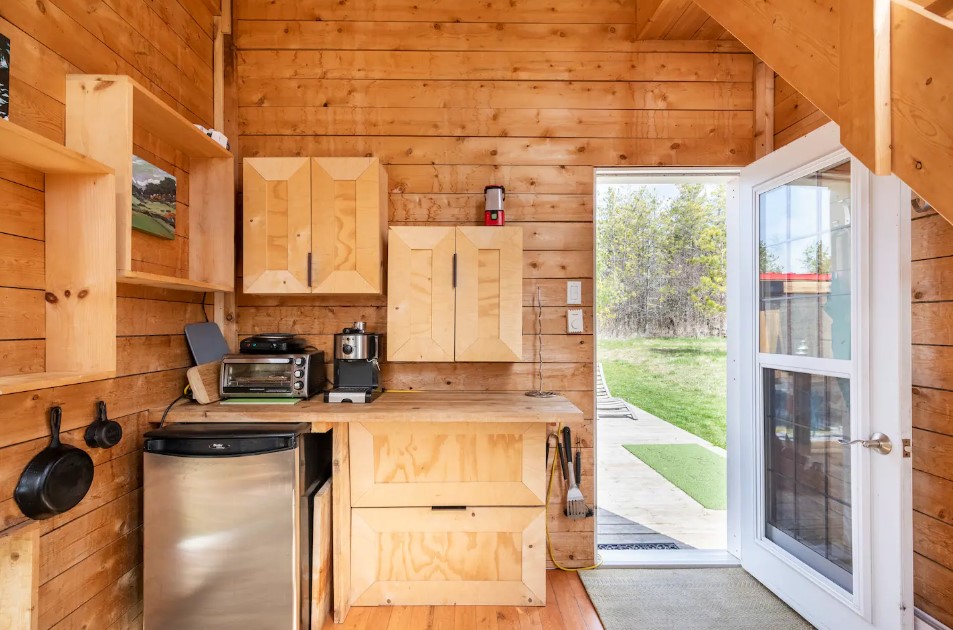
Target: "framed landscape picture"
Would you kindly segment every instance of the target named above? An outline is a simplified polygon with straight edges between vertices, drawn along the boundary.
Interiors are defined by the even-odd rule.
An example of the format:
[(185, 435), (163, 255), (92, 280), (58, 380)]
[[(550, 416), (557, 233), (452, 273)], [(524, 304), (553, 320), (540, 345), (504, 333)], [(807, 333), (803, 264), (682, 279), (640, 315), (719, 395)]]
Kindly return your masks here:
[(176, 204), (176, 178), (159, 168), (137, 156), (133, 156), (132, 191), (132, 228), (166, 239), (175, 239)]
[(8, 38), (0, 34), (0, 118), (5, 119), (9, 119), (10, 79), (11, 43)]

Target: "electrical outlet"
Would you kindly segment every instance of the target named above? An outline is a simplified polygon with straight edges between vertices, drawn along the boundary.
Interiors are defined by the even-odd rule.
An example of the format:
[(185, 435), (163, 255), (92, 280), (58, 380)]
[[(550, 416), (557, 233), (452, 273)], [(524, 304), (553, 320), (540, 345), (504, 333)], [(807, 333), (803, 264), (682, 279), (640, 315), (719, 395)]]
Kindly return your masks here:
[(567, 294), (566, 303), (572, 305), (577, 305), (582, 303), (581, 288), (581, 281), (567, 281)]
[(578, 334), (584, 332), (583, 313), (582, 309), (569, 309), (567, 312), (567, 332), (571, 334)]

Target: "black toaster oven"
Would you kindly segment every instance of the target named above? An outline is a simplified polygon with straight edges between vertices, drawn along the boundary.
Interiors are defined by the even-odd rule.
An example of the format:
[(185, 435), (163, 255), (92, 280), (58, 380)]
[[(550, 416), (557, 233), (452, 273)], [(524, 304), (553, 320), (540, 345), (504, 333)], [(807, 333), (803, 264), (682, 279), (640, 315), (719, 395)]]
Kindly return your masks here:
[(321, 392), (326, 381), (323, 351), (283, 354), (231, 354), (223, 357), (220, 379), (220, 394), (222, 398), (248, 397), (287, 398), (297, 398), (306, 399)]

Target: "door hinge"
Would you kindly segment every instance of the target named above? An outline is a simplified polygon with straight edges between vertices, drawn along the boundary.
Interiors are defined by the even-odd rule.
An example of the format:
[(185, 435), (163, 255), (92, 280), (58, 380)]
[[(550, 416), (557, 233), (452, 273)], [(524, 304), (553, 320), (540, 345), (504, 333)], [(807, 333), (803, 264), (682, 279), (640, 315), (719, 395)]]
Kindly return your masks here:
[(312, 252), (307, 253), (307, 283), (309, 288), (312, 287)]
[(910, 458), (912, 455), (912, 440), (909, 438), (902, 438), (902, 458)]
[(452, 287), (456, 289), (457, 283), (457, 254), (454, 252), (452, 262)]

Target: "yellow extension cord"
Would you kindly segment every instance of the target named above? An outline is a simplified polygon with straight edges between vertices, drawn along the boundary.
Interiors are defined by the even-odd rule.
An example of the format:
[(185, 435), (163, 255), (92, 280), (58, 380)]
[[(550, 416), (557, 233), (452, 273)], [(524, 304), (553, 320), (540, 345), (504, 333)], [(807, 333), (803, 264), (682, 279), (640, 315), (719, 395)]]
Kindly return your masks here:
[[(603, 562), (600, 556), (596, 564), (586, 567), (582, 567), (576, 568), (563, 566), (556, 560), (550, 536), (548, 513), (545, 522), (545, 529), (547, 545), (549, 552), (550, 558), (556, 568), (566, 572), (575, 572), (591, 570), (598, 568)], [(550, 507), (550, 500), (555, 472), (556, 461), (559, 456), (559, 452), (555, 452), (553, 456), (552, 462), (550, 466), (549, 477), (546, 494), (546, 506), (547, 514)], [(561, 424), (557, 426), (556, 433), (547, 435), (547, 445), (549, 444), (549, 440), (554, 434), (556, 437), (556, 449), (559, 450), (559, 435), (561, 428)], [(593, 517), (595, 520), (595, 513)]]

